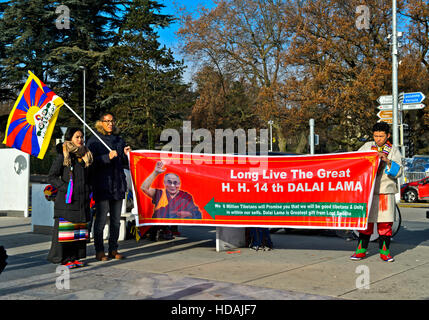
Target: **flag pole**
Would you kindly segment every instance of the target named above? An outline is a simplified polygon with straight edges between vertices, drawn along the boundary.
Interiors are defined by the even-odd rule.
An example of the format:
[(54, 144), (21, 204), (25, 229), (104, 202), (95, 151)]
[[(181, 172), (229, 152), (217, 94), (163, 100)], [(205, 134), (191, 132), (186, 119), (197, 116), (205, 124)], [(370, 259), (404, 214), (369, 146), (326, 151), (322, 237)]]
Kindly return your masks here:
[(112, 150), (97, 134), (93, 131), (91, 127), (89, 127), (81, 117), (69, 106), (64, 102), (64, 105), (80, 120), (91, 132), (94, 136), (98, 138), (103, 145), (110, 151), (112, 151)]

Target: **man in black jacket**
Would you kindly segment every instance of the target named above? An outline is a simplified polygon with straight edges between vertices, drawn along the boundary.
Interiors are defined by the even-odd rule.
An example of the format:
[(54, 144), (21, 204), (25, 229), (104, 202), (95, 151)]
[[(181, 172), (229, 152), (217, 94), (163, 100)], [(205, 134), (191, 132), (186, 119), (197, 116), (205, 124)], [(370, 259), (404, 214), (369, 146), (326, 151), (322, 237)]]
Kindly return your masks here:
[[(124, 256), (118, 253), (118, 243), (122, 203), (127, 189), (126, 179), (124, 170), (128, 165), (128, 154), (131, 149), (118, 134), (113, 115), (108, 113), (102, 115), (96, 125), (99, 136), (113, 151), (109, 151), (95, 136), (91, 136), (88, 141), (87, 146), (93, 154), (94, 160), (91, 176), (91, 181), (96, 209), (96, 217), (94, 227), (94, 244), (96, 252), (96, 259), (100, 261), (105, 261), (109, 258), (118, 259), (122, 259)], [(109, 245), (108, 256), (105, 255), (103, 241), (103, 231), (106, 223), (108, 211), (110, 216), (109, 239)]]

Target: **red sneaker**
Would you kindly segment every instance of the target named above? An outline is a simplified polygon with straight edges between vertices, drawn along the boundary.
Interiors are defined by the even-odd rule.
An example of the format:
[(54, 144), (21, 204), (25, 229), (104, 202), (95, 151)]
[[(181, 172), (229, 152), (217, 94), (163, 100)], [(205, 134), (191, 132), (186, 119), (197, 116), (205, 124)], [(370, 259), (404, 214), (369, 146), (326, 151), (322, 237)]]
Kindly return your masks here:
[(69, 269), (71, 269), (76, 268), (76, 264), (75, 266), (74, 262), (67, 262), (66, 264), (62, 264)]
[(394, 262), (394, 258), (390, 255), (390, 253), (386, 255), (387, 254), (380, 253), (380, 257), (383, 261), (388, 262)]
[(80, 260), (77, 260), (73, 261), (73, 263), (75, 266), (76, 267), (83, 267), (84, 266), (83, 262), (79, 261)]
[(361, 260), (365, 258), (366, 258), (366, 251), (364, 252), (354, 253), (350, 258), (351, 260), (355, 260), (356, 261)]

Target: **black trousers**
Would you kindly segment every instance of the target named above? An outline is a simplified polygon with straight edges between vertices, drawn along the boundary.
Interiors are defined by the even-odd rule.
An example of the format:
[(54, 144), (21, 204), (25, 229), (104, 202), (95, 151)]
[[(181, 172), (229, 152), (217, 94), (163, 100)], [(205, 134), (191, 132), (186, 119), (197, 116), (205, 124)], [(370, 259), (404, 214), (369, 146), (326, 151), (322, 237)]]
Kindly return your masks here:
[(104, 200), (96, 203), (96, 213), (94, 225), (94, 244), (96, 252), (104, 252), (104, 246), (103, 233), (104, 229), (107, 219), (107, 215), (109, 212), (109, 239), (108, 243), (109, 247), (109, 253), (118, 249), (118, 242), (120, 226), (121, 211), (122, 207), (123, 200)]

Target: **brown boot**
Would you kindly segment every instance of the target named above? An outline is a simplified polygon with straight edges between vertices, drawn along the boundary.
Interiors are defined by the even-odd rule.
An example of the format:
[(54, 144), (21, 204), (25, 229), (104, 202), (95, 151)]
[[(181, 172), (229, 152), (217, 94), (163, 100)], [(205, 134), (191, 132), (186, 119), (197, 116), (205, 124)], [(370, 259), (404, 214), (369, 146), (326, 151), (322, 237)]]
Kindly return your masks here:
[(119, 252), (115, 250), (111, 252), (109, 252), (108, 256), (109, 258), (119, 260), (124, 259), (124, 256), (118, 253)]
[(97, 252), (96, 255), (96, 260), (101, 261), (107, 261), (108, 259), (108, 258), (105, 254), (104, 252)]

